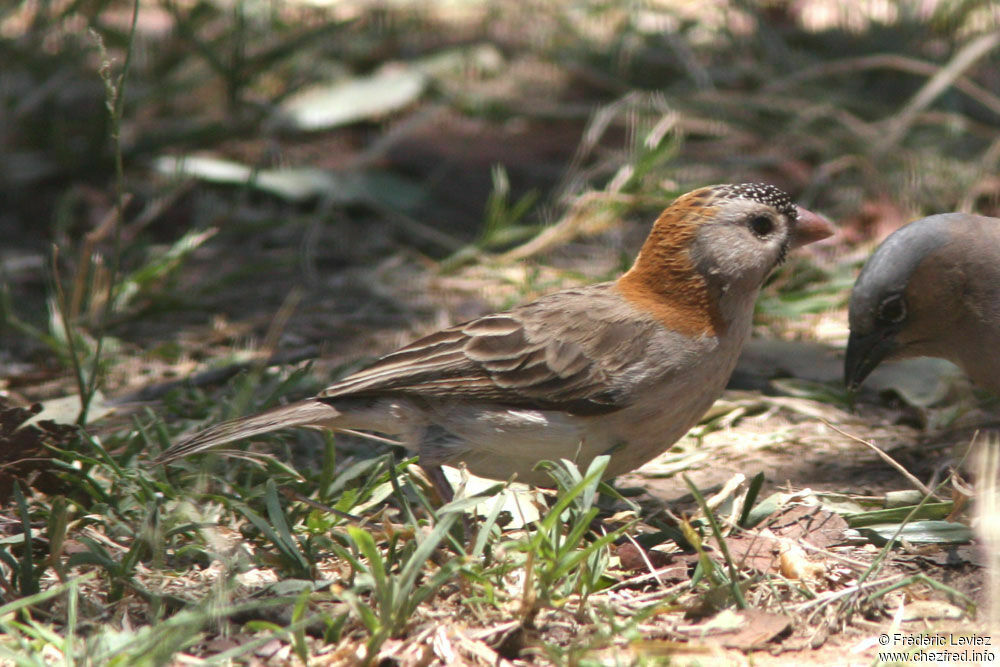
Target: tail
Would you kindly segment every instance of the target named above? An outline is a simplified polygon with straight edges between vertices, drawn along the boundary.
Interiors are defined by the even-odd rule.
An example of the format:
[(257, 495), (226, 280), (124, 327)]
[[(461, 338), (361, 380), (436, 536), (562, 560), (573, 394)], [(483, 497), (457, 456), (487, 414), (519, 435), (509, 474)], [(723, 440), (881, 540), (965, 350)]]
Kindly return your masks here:
[(277, 407), (259, 414), (230, 420), (201, 431), (186, 439), (171, 446), (154, 460), (154, 464), (162, 464), (227, 443), (264, 434), (291, 427), (327, 425), (342, 414), (329, 404), (314, 400), (307, 400), (285, 406)]

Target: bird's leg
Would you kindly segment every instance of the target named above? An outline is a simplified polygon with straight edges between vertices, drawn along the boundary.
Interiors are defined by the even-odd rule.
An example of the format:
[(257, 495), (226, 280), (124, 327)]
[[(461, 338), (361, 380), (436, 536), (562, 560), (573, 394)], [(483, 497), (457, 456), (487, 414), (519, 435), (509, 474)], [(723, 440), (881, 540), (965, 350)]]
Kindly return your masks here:
[(444, 504), (451, 502), (454, 498), (454, 490), (445, 475), (440, 465), (430, 465), (426, 466), (421, 464), (421, 468), (429, 478)]
[[(420, 465), (421, 468), (431, 481), (434, 487), (437, 491), (443, 503), (446, 504), (454, 500), (455, 493), (453, 488), (444, 473), (442, 467), (438, 465), (428, 466)], [(474, 527), (476, 516), (474, 511), (469, 511), (463, 512), (462, 524), (467, 548), (471, 548), (473, 541), (471, 536), (474, 534)]]

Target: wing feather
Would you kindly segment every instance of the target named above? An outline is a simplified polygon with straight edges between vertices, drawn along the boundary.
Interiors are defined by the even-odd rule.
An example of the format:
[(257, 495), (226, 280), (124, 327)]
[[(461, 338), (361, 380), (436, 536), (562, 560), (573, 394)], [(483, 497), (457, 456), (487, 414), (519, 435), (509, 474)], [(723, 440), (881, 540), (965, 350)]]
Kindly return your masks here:
[(376, 361), (372, 366), (350, 375), (322, 392), (318, 398), (332, 403), (341, 397), (393, 394), (493, 402), (513, 406), (536, 406), (582, 414), (599, 414), (620, 409), (624, 396), (623, 383), (618, 382), (620, 371), (641, 358), (653, 324), (623, 310), (622, 300), (613, 293), (613, 284), (607, 283), (582, 289), (560, 292), (508, 312), (485, 316), (424, 337)]

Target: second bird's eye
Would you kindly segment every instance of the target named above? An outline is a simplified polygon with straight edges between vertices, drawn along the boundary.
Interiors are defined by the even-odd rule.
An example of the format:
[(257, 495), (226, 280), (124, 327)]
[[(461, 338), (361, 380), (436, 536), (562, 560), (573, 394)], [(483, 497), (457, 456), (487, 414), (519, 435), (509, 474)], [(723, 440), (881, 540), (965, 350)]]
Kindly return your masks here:
[(906, 307), (904, 299), (901, 295), (897, 294), (888, 297), (880, 304), (878, 312), (878, 319), (886, 323), (897, 324), (906, 318)]
[(770, 217), (763, 215), (756, 215), (749, 220), (748, 226), (754, 235), (762, 238), (770, 234), (774, 228), (774, 222)]

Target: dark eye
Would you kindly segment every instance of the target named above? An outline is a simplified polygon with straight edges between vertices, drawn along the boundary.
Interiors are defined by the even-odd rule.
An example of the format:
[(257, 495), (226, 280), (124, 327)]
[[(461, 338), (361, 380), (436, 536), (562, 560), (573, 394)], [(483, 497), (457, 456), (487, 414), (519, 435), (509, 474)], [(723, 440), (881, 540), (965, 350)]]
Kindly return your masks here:
[(768, 236), (774, 229), (774, 221), (769, 217), (765, 215), (757, 215), (749, 219), (748, 226), (753, 234), (761, 238)]
[(888, 297), (879, 305), (878, 315), (878, 319), (882, 322), (890, 324), (897, 324), (903, 321), (906, 317), (906, 306), (902, 295), (895, 294)]

